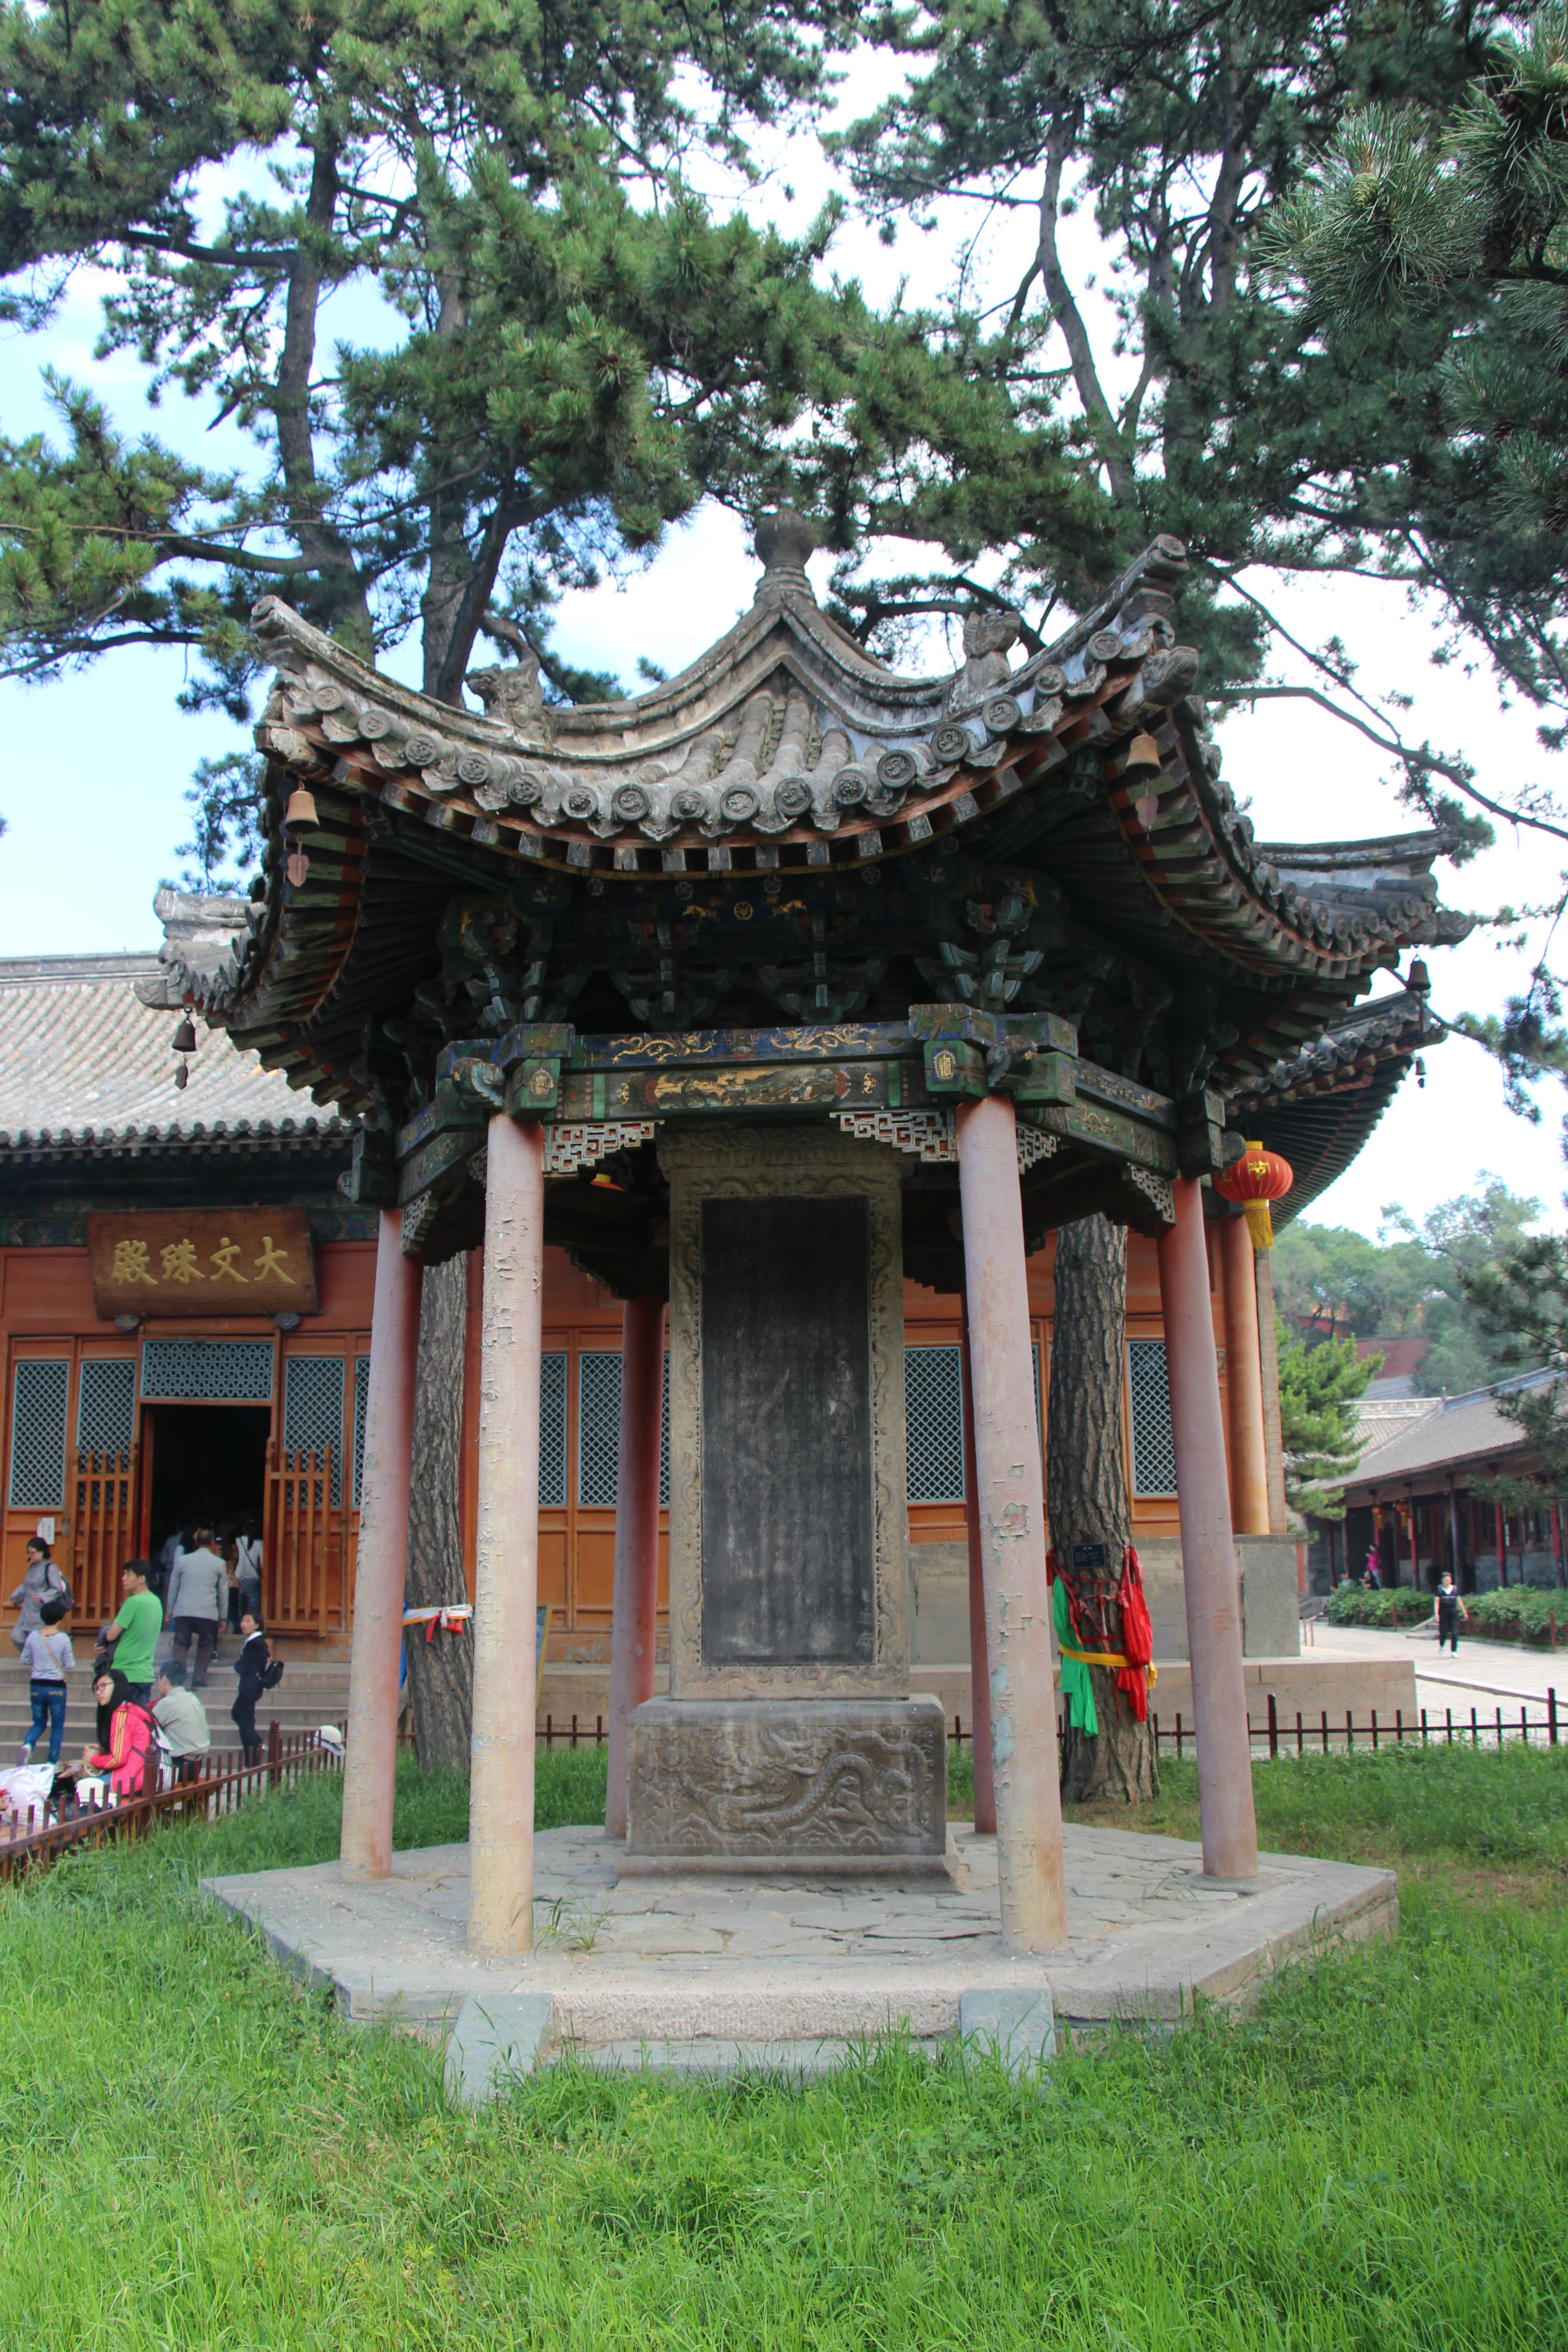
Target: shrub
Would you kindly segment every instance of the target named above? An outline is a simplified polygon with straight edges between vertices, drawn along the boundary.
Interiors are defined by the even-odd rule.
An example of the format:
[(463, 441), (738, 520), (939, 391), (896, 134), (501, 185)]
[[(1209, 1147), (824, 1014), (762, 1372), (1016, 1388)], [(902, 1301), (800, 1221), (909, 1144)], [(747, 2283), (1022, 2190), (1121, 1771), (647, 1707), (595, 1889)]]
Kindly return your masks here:
[(1412, 1591), (1385, 1589), (1368, 1590), (1355, 1583), (1339, 1586), (1329, 1597), (1325, 1612), (1330, 1622), (1338, 1624), (1374, 1626), (1387, 1628), (1415, 1623), (1431, 1614), (1431, 1598)]
[(1542, 1643), (1550, 1641), (1554, 1619), (1560, 1632), (1568, 1633), (1568, 1608), (1560, 1591), (1514, 1586), (1492, 1591), (1466, 1600), (1473, 1619), (1489, 1633), (1501, 1636)]

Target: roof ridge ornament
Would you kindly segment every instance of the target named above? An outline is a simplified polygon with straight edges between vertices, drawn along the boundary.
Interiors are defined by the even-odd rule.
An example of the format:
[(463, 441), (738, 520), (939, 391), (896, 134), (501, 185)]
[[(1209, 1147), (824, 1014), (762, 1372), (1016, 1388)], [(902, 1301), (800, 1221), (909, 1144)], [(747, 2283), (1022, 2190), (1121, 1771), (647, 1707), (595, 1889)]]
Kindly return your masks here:
[(791, 505), (782, 504), (775, 509), (756, 517), (753, 529), (753, 547), (764, 568), (752, 602), (756, 605), (788, 596), (802, 596), (815, 605), (816, 598), (805, 572), (805, 562), (820, 544), (816, 531), (810, 520)]

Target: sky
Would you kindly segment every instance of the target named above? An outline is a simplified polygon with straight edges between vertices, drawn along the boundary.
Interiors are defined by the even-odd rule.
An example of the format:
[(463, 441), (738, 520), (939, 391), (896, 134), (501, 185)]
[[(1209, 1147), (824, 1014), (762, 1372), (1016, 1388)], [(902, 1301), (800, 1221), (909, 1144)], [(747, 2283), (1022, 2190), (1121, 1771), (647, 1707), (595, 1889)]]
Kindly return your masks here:
[[(190, 818), (184, 798), (196, 760), (237, 748), (241, 740), (227, 719), (178, 711), (186, 665), (178, 652), (137, 648), (38, 688), (0, 681), (0, 723), (10, 750), (0, 768), (0, 956), (155, 949), (154, 889), (177, 871)], [(1417, 1217), (1494, 1175), (1542, 1202), (1542, 1223), (1563, 1227), (1565, 1173), (1558, 1133), (1565, 1098), (1547, 1089), (1534, 1127), (1507, 1110), (1497, 1065), (1468, 1040), (1451, 1036), (1426, 1056), (1426, 1086), (1407, 1082), (1353, 1166), (1312, 1206), (1311, 1219), (1375, 1234), (1391, 1206)], [(1363, 691), (1415, 695), (1408, 730), (1470, 757), (1482, 784), (1501, 791), (1543, 764), (1528, 716), (1502, 709), (1488, 675), (1432, 667), (1433, 616), (1407, 608), (1403, 589), (1364, 581), (1259, 583), (1292, 633), (1311, 645), (1336, 632), (1358, 660)], [(639, 656), (673, 673), (705, 650), (751, 602), (758, 570), (741, 519), (710, 505), (671, 531), (652, 562), (563, 601), (555, 635), (562, 655), (588, 667), (616, 669), (632, 686)], [(1231, 713), (1221, 729), (1226, 780), (1249, 803), (1259, 840), (1304, 842), (1410, 830), (1415, 820), (1397, 804), (1384, 755), (1344, 726), (1302, 702), (1268, 702)], [(127, 357), (94, 358), (100, 287), (84, 272), (47, 334), (0, 340), (0, 413), (12, 437), (47, 424), (38, 371), (46, 362), (95, 386), (127, 429), (153, 429), (212, 465), (242, 459), (245, 446), (173, 396), (148, 410), (143, 371)], [(884, 303), (902, 278), (918, 301), (939, 296), (975, 222), (953, 210), (929, 237), (907, 230), (891, 251), (853, 221), (834, 250), (833, 265)], [(1552, 894), (1558, 874), (1551, 845), (1509, 833), (1461, 871), (1437, 866), (1444, 902), (1462, 908), (1531, 904)], [(1429, 954), (1435, 1010), (1447, 1015), (1494, 1011), (1525, 981), (1524, 958), (1480, 929), (1459, 947)], [(755, 190), (711, 189), (792, 231), (803, 227), (832, 181), (814, 146), (798, 138), (778, 142)], [(1017, 282), (1029, 218), (1014, 213), (991, 222), (974, 256), (977, 280), (1000, 298)], [(1083, 278), (1102, 262), (1082, 215), (1068, 228), (1068, 265)], [(838, 113), (847, 119), (875, 97), (877, 75), (860, 68), (847, 83)], [(916, 667), (951, 667), (935, 640)], [(328, 331), (363, 332), (365, 320), (339, 318)], [(828, 558), (811, 563), (819, 593), (826, 590)], [(387, 665), (408, 677), (407, 650)]]

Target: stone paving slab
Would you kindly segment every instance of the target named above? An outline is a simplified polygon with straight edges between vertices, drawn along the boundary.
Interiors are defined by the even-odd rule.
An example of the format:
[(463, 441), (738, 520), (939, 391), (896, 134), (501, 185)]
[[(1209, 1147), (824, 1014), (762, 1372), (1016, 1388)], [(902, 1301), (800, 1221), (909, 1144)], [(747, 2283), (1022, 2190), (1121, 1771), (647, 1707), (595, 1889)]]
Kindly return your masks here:
[(1098, 2029), (1120, 2021), (1169, 2025), (1192, 2013), (1194, 1999), (1241, 2006), (1277, 1967), (1320, 1948), (1394, 1932), (1398, 1906), (1393, 1873), (1291, 1856), (1264, 1855), (1255, 1889), (1243, 1892), (1206, 1884), (1195, 1843), (1076, 1824), (1066, 1829), (1070, 1948), (1047, 1958), (1010, 1957), (1001, 1943), (994, 1840), (955, 1826), (943, 1882), (620, 1877), (617, 1843), (587, 1827), (548, 1831), (536, 1839), (535, 1949), (526, 1957), (488, 1961), (467, 1952), (468, 1846), (458, 1843), (396, 1853), (388, 1881), (346, 1884), (336, 1863), (205, 1881), (207, 1894), (256, 1926), (282, 1961), (331, 1993), (348, 2020), (386, 2019), (445, 2041), (467, 2003), (547, 1998), (551, 2019), (539, 2054), (572, 2048), (624, 2065), (635, 2051), (684, 2064), (723, 2043), (773, 2052), (900, 2031), (923, 2042), (954, 2035), (966, 1995), (1028, 2006), (1038, 1996), (1058, 2024)]

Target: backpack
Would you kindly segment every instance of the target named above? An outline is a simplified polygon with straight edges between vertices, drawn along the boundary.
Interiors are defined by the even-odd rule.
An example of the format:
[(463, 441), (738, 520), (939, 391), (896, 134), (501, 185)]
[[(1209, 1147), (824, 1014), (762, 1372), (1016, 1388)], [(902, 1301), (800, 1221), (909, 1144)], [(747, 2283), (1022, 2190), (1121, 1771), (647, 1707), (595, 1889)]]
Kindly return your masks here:
[(265, 1669), (261, 1678), (261, 1687), (268, 1690), (276, 1689), (282, 1680), (286, 1661), (271, 1658)]

